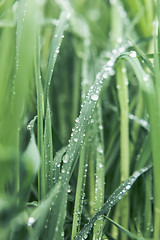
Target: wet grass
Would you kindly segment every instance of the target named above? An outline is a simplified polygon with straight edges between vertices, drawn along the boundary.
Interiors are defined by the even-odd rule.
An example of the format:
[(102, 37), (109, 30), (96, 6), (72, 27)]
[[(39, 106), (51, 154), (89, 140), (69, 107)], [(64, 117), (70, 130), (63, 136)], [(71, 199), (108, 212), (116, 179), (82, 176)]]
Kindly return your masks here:
[(54, 1), (8, 0), (0, 3), (0, 153), (0, 239), (4, 240), (13, 239), (36, 239), (59, 240), (63, 239), (124, 240), (131, 239), (156, 240), (160, 239), (160, 190), (159, 186), (160, 152), (159, 142), (160, 136), (160, 77), (159, 46), (160, 32), (160, 1), (146, 0), (124, 1), (126, 0), (90, 1), (58, 0)]

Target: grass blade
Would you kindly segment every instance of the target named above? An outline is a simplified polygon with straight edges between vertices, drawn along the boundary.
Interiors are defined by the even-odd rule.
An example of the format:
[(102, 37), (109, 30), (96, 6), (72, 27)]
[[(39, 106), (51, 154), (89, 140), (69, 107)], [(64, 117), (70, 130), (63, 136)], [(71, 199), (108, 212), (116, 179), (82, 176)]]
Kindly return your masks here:
[(35, 74), (36, 82), (37, 100), (37, 135), (38, 141), (37, 139), (38, 145), (38, 146), (41, 158), (41, 167), (39, 171), (38, 178), (38, 198), (39, 200), (43, 198), (44, 194), (44, 190), (41, 189), (44, 189), (44, 161), (43, 136), (43, 111), (44, 113), (43, 104), (43, 93), (41, 77), (40, 68), (40, 40), (39, 31), (37, 31), (37, 44), (35, 58)]
[(76, 193), (74, 209), (74, 214), (72, 228), (72, 238), (70, 239), (74, 240), (75, 236), (76, 236), (78, 231), (80, 230), (81, 218), (82, 210), (83, 206), (83, 202), (85, 194), (84, 192), (85, 188), (86, 174), (88, 165), (87, 162), (88, 158), (87, 157), (87, 147), (84, 143), (83, 150), (82, 148), (81, 153), (79, 161), (78, 182), (77, 183)]
[(44, 154), (45, 172), (45, 190), (46, 194), (47, 194), (49, 190), (53, 188), (53, 148), (52, 137), (51, 120), (51, 116), (49, 103), (47, 100), (47, 106), (46, 115), (45, 124), (44, 141)]
[[(117, 77), (116, 75), (117, 81), (117, 85), (118, 95), (120, 107), (120, 174), (121, 182), (125, 181), (129, 176), (129, 126), (129, 121), (128, 117), (129, 113), (129, 108), (128, 104), (129, 100), (128, 93), (128, 80), (126, 74), (126, 70), (123, 62), (119, 61), (117, 63), (116, 69)], [(129, 206), (129, 200), (128, 196), (125, 196), (120, 208), (121, 216), (121, 224), (126, 228), (128, 228)], [(123, 236), (124, 239), (126, 239), (126, 236)]]
[(126, 229), (114, 221), (108, 217), (106, 216), (105, 218), (111, 222), (113, 224), (121, 231), (125, 233), (125, 235), (132, 239), (136, 239), (139, 240), (139, 237), (138, 237), (132, 233), (130, 232)]
[(61, 43), (62, 39), (64, 35), (63, 34), (66, 26), (67, 18), (67, 14), (66, 12), (62, 12), (60, 16), (59, 22), (57, 26), (56, 27), (52, 40), (50, 48), (50, 51), (48, 61), (46, 77), (45, 81), (44, 98), (44, 102), (45, 112), (46, 114), (47, 103), (47, 99), (49, 95), (49, 88), (51, 81), (52, 76), (55, 64)]
[[(94, 212), (96, 212), (103, 206), (104, 202), (104, 180), (105, 176), (104, 171), (104, 142), (103, 135), (102, 116), (101, 107), (100, 103), (99, 103), (95, 112), (96, 117), (94, 118), (97, 119), (97, 123), (95, 124), (94, 124), (96, 128), (95, 131), (95, 137), (96, 157), (96, 169), (95, 176), (96, 174), (95, 187), (95, 191), (94, 208)], [(103, 219), (101, 220), (100, 220), (94, 224), (94, 232), (93, 239), (101, 239), (101, 229), (102, 229), (104, 224)]]

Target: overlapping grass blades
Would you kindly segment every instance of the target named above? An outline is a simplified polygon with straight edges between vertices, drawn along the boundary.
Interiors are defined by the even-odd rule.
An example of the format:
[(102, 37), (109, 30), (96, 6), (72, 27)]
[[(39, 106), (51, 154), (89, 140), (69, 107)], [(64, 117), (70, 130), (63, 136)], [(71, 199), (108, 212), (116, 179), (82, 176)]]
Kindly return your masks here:
[(92, 228), (94, 223), (99, 219), (103, 218), (103, 215), (107, 215), (109, 211), (118, 201), (122, 199), (122, 198), (126, 193), (132, 186), (139, 176), (140, 176), (151, 168), (151, 166), (149, 166), (144, 168), (143, 168), (134, 172), (131, 176), (120, 185), (109, 198), (105, 203), (104, 205), (94, 216), (84, 227), (80, 232), (75, 239), (75, 240), (79, 240), (83, 238), (87, 240), (88, 234)]
[(131, 239), (135, 239), (140, 240), (141, 239), (142, 240), (142, 238), (140, 238), (133, 234), (123, 227), (118, 224), (108, 217), (104, 217), (117, 227), (120, 231), (124, 232), (126, 236), (127, 236)]
[(47, 227), (47, 224), (46, 219), (48, 219), (48, 214), (50, 211), (53, 203), (55, 199), (60, 187), (60, 183), (59, 183), (54, 186), (54, 187), (49, 193), (47, 198), (41, 202), (39, 206), (37, 206), (35, 210), (33, 210), (31, 214), (28, 218), (28, 224), (27, 222), (28, 228), (30, 233), (28, 237), (28, 240), (31, 240), (42, 236), (44, 233)]
[[(75, 128), (74, 128), (69, 141), (69, 144), (65, 153), (64, 152), (62, 167), (61, 165), (61, 169), (59, 165), (59, 180), (63, 182), (64, 183), (60, 190), (53, 208), (54, 210), (53, 214), (52, 219), (57, 219), (57, 222), (52, 225), (49, 232), (49, 239), (52, 235), (53, 238), (58, 239), (56, 238), (63, 239), (63, 234), (61, 234), (63, 231), (63, 227), (66, 209), (67, 197), (67, 192), (70, 176), (71, 167), (72, 167), (78, 155), (84, 139), (88, 125), (91, 119), (94, 109), (99, 98), (99, 96), (102, 86), (104, 77), (105, 75), (105, 78), (107, 73), (109, 77), (110, 75), (110, 69), (108, 69), (106, 65), (105, 65), (102, 70), (97, 76), (95, 81), (93, 85), (90, 89), (86, 97), (86, 101), (85, 101), (81, 110), (80, 115), (76, 120)], [(58, 229), (58, 231), (54, 231), (54, 229)]]

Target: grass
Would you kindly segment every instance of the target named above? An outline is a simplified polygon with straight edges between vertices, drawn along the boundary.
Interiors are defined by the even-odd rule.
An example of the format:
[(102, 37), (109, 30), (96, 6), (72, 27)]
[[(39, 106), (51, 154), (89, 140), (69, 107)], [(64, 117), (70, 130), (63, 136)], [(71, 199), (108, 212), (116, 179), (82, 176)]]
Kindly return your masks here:
[(54, 1), (9, 0), (0, 2), (0, 164), (0, 238), (4, 240), (21, 239), (32, 240), (36, 239), (59, 240), (63, 239), (124, 240), (134, 239), (145, 240), (160, 240), (160, 202), (159, 173), (160, 165), (159, 161), (160, 151), (159, 145), (160, 133), (160, 96), (159, 92), (160, 63), (159, 59), (160, 45), (160, 1), (146, 0), (136, 0), (132, 1), (120, 0), (89, 1), (59, 0)]

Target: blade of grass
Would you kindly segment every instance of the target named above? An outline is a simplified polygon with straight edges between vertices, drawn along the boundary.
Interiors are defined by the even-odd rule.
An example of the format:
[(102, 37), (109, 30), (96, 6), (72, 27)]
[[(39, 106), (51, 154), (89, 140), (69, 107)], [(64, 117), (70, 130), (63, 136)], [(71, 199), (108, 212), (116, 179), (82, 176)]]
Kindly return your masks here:
[[(15, 94), (13, 94), (13, 107), (12, 112), (14, 113), (13, 126), (15, 132), (17, 132), (17, 137), (12, 141), (16, 142), (18, 138), (18, 130), (20, 123), (21, 118), (25, 113), (24, 109), (26, 101), (28, 98), (28, 94), (31, 81), (32, 67), (33, 62), (34, 58), (34, 51), (36, 43), (37, 20), (35, 17), (34, 13), (38, 11), (38, 8), (36, 3), (32, 1), (28, 1), (28, 2), (21, 0), (19, 3), (17, 26), (17, 30), (16, 35), (17, 35), (16, 44), (16, 69), (14, 86), (14, 90)], [(19, 182), (18, 178), (19, 174), (19, 161), (17, 156), (17, 175), (16, 173), (17, 179), (17, 190), (18, 188)]]
[(50, 110), (49, 101), (47, 101), (47, 105), (46, 116), (45, 123), (44, 140), (44, 154), (45, 174), (45, 195), (47, 194), (49, 190), (53, 188), (53, 145), (52, 138), (51, 121), (51, 115)]
[(160, 166), (159, 160), (160, 152), (159, 143), (156, 141), (159, 141), (160, 137), (160, 96), (159, 92), (160, 86), (160, 80), (159, 82), (160, 76), (160, 62), (159, 58), (158, 53), (160, 50), (159, 37), (160, 39), (160, 0), (156, 1), (156, 7), (157, 15), (155, 20), (154, 29), (154, 60), (155, 80), (155, 99), (156, 97), (155, 104), (155, 112), (150, 112), (151, 130), (151, 140), (153, 156), (153, 171), (154, 191), (154, 239), (158, 239), (160, 236), (160, 230), (158, 226), (160, 226), (160, 201), (159, 203), (160, 195), (160, 190), (158, 186), (160, 179), (158, 171), (158, 169)]
[[(76, 236), (78, 231), (80, 230), (81, 220), (82, 210), (83, 206), (83, 202), (85, 193), (84, 192), (85, 188), (86, 174), (88, 165), (87, 162), (87, 147), (85, 143), (82, 149), (80, 157), (79, 162), (78, 179), (77, 184), (75, 201), (74, 210), (74, 214), (72, 228), (72, 238), (70, 239), (74, 240), (75, 236)], [(86, 137), (87, 139), (87, 136)]]
[[(96, 177), (95, 184), (95, 193), (94, 208), (94, 212), (96, 212), (103, 206), (104, 202), (104, 149), (104, 142), (103, 137), (102, 114), (100, 102), (97, 106), (95, 113), (95, 119), (97, 119), (96, 123), (94, 125), (95, 129), (95, 133), (96, 155), (96, 173), (95, 179)], [(94, 228), (93, 239), (102, 239), (102, 230), (104, 223), (103, 219), (94, 224)]]
[[(128, 80), (126, 75), (126, 71), (124, 63), (120, 59), (120, 63), (118, 60), (117, 63), (116, 68), (116, 72), (118, 95), (120, 106), (120, 166), (121, 182), (125, 181), (129, 176), (129, 121), (128, 117), (129, 111), (128, 101), (129, 103), (128, 92)], [(124, 228), (128, 228), (129, 207), (129, 199), (126, 195), (120, 207), (121, 215), (121, 222), (124, 227)], [(126, 236), (123, 236), (123, 239), (126, 239)]]
[(53, 188), (53, 148), (52, 137), (51, 120), (51, 116), (49, 103), (47, 100), (47, 105), (46, 116), (45, 123), (44, 140), (44, 152), (45, 174), (45, 187), (46, 195), (48, 191)]
[(121, 231), (125, 233), (126, 237), (128, 237), (132, 239), (135, 239), (140, 240), (140, 238), (135, 235), (120, 225), (108, 217), (106, 215), (105, 218), (111, 222), (113, 224)]
[(63, 34), (66, 26), (67, 19), (68, 17), (66, 12), (62, 12), (59, 19), (58, 23), (54, 32), (53, 37), (51, 43), (49, 56), (48, 61), (46, 77), (45, 81), (44, 98), (44, 104), (45, 114), (46, 116), (47, 100), (47, 99), (49, 95), (49, 89), (51, 82), (51, 80), (54, 68), (59, 51), (59, 50), (61, 43), (62, 40), (64, 36)]
[(36, 82), (37, 100), (37, 138), (38, 146), (41, 158), (41, 167), (38, 174), (38, 197), (39, 201), (43, 198), (44, 194), (44, 185), (43, 187), (44, 181), (44, 161), (43, 136), (43, 113), (44, 111), (43, 106), (44, 108), (43, 101), (43, 93), (41, 77), (40, 68), (40, 40), (39, 31), (37, 31), (37, 41), (35, 57), (35, 76)]

